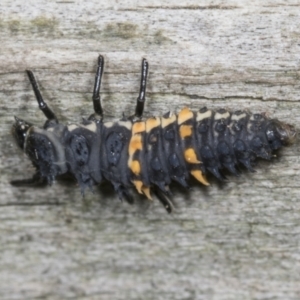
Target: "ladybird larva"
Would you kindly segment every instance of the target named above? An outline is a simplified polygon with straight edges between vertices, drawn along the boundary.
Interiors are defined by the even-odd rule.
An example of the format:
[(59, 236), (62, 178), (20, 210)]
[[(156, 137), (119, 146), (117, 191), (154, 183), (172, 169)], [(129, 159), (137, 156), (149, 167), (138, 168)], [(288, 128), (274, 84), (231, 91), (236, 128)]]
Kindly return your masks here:
[(104, 64), (104, 57), (99, 55), (93, 94), (94, 113), (79, 124), (64, 125), (59, 123), (54, 113), (43, 100), (33, 73), (26, 70), (39, 106), (47, 119), (42, 129), (16, 117), (13, 127), (13, 134), (20, 148), (24, 150), (36, 169), (36, 173), (29, 179), (11, 181), (13, 185), (19, 186), (44, 182), (52, 183), (58, 175), (69, 173), (75, 177), (83, 193), (85, 189), (106, 181), (110, 182), (121, 199), (133, 202), (133, 198), (129, 191), (134, 186), (139, 193), (152, 200), (152, 191), (170, 213), (172, 209), (170, 198), (169, 184), (174, 181), (187, 188), (191, 175), (204, 185), (209, 185), (205, 174), (210, 173), (220, 180), (224, 179), (221, 169), (225, 169), (231, 173), (237, 175), (236, 167), (241, 164), (251, 171), (253, 161), (258, 157), (269, 160), (272, 156), (273, 151), (294, 142), (297, 133), (294, 127), (274, 119), (269, 119), (263, 114), (253, 114), (240, 110), (232, 112), (222, 109), (214, 111), (203, 107), (196, 113), (185, 107), (177, 114), (169, 112), (161, 117), (154, 117), (144, 120), (142, 118), (145, 100), (148, 66), (146, 59), (142, 59), (141, 82), (134, 115), (116, 122), (103, 122), (103, 112), (100, 96), (100, 87)]

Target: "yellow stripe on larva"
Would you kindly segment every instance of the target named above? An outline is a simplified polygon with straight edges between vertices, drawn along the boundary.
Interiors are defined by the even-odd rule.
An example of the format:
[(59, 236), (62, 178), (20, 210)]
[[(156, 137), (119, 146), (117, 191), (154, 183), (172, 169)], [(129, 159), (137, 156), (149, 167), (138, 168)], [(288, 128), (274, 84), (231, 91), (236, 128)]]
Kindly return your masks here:
[(150, 193), (150, 188), (148, 187), (142, 187), (142, 190), (144, 194), (149, 200), (153, 200)]
[(195, 149), (189, 148), (185, 150), (184, 155), (185, 159), (188, 163), (195, 164), (200, 163), (200, 162), (197, 158), (197, 156), (194, 150)]
[(130, 165), (131, 166), (129, 166), (131, 170), (135, 175), (139, 175), (141, 170), (141, 167), (139, 161), (135, 160), (133, 160)]
[(143, 147), (142, 142), (142, 138), (141, 134), (135, 134), (137, 135), (133, 135), (130, 141), (129, 146), (129, 154), (130, 158), (137, 150), (142, 150)]
[(139, 180), (136, 180), (132, 181), (132, 182), (136, 188), (138, 192), (138, 193), (143, 194), (150, 200), (153, 200), (151, 196), (150, 189), (149, 187), (143, 186), (143, 182)]
[[(142, 133), (145, 132), (146, 128), (146, 123), (142, 121), (141, 121), (134, 123), (132, 127), (132, 135), (129, 143), (128, 152), (129, 156), (128, 161), (128, 166), (133, 173), (137, 176), (141, 173), (141, 165), (139, 161), (137, 160), (133, 160), (134, 155), (138, 150), (142, 150), (143, 148), (142, 137)], [(140, 189), (141, 191), (141, 186)]]
[(158, 118), (154, 117), (156, 118), (150, 118), (146, 120), (146, 132), (148, 133), (154, 128), (158, 127), (161, 123), (160, 118), (156, 117)]
[(193, 113), (190, 109), (186, 107), (187, 108), (183, 108), (178, 114), (178, 123), (179, 125), (183, 123), (188, 120), (193, 118)]
[(184, 138), (192, 135), (192, 126), (190, 125), (181, 125), (179, 129), (180, 135), (180, 136), (183, 140)]
[(135, 180), (131, 182), (134, 184), (134, 185), (138, 192), (138, 193), (143, 194), (142, 190), (143, 182), (139, 180)]
[(193, 170), (190, 172), (192, 176), (196, 178), (198, 181), (204, 185), (208, 186), (209, 185), (210, 185), (207, 180), (204, 176), (200, 170)]
[(132, 129), (132, 135), (135, 135), (133, 134), (144, 132), (146, 128), (145, 123), (146, 122), (137, 122), (133, 124)]
[(177, 115), (173, 114), (168, 118), (161, 117), (163, 118), (161, 120), (162, 128), (164, 128), (173, 123), (176, 121), (176, 116)]

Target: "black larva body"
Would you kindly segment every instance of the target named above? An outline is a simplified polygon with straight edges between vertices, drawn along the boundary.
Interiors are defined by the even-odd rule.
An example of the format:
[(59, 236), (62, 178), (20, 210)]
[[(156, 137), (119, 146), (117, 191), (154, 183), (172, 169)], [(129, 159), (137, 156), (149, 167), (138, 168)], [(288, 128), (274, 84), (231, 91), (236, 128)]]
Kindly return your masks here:
[(35, 93), (40, 108), (48, 119), (43, 129), (34, 126), (17, 118), (13, 130), (18, 143), (24, 150), (33, 163), (37, 170), (32, 179), (14, 181), (13, 184), (20, 185), (46, 181), (51, 184), (58, 175), (69, 173), (75, 177), (80, 186), (82, 191), (100, 183), (105, 180), (111, 182), (120, 198), (133, 202), (129, 189), (134, 186), (138, 192), (145, 195), (151, 199), (151, 190), (170, 212), (171, 204), (168, 197), (170, 193), (169, 188), (170, 181), (175, 181), (188, 188), (188, 181), (191, 175), (207, 186), (206, 174), (210, 173), (219, 179), (223, 181), (222, 169), (237, 175), (236, 167), (241, 164), (251, 171), (253, 161), (258, 157), (265, 159), (270, 159), (274, 150), (290, 143), (295, 139), (296, 133), (293, 127), (282, 123), (277, 120), (267, 118), (264, 114), (253, 114), (243, 111), (230, 112), (224, 109), (213, 111), (205, 107), (194, 113), (186, 107), (177, 114), (168, 113), (160, 117), (155, 117), (145, 120), (141, 119), (145, 98), (148, 63), (144, 59), (142, 65), (142, 75), (140, 92), (137, 102), (135, 116), (115, 122), (102, 122), (102, 109), (99, 92), (104, 63), (103, 57), (99, 56), (93, 99), (95, 113), (80, 124), (61, 125), (54, 114), (42, 99), (32, 72), (27, 71)]

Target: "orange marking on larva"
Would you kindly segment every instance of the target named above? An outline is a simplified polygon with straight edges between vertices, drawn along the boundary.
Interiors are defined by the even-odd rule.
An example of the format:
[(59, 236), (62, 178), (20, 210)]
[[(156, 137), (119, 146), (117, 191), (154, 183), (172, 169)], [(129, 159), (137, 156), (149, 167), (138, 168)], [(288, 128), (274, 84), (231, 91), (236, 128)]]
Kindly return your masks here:
[(159, 126), (161, 122), (160, 123), (160, 118), (149, 118), (146, 122), (146, 132), (149, 133), (152, 129), (157, 127)]
[(162, 124), (162, 128), (164, 128), (173, 123), (176, 121), (176, 115), (174, 114), (168, 118), (166, 118), (162, 117), (161, 124)]
[(191, 110), (190, 109), (186, 107), (187, 108), (183, 108), (178, 114), (178, 123), (179, 125), (192, 118), (193, 118), (193, 114)]
[(136, 134), (132, 136), (129, 145), (129, 154), (130, 158), (137, 150), (142, 150), (143, 147), (142, 142), (142, 138), (141, 134)]
[(135, 180), (131, 182), (134, 184), (134, 185), (138, 192), (138, 193), (143, 194), (142, 190), (143, 182), (139, 180)]
[(135, 133), (140, 133), (145, 131), (145, 122), (137, 122), (133, 124), (132, 131), (132, 135), (137, 134)]
[(150, 193), (150, 188), (148, 187), (142, 187), (142, 190), (144, 194), (149, 200), (153, 200)]
[(187, 137), (192, 135), (192, 126), (190, 125), (181, 125), (179, 130), (180, 132), (180, 136), (183, 140), (186, 136)]
[(131, 162), (130, 167), (131, 171), (136, 175), (139, 175), (141, 170), (141, 167), (139, 161), (135, 160)]
[(185, 160), (189, 163), (196, 164), (201, 162), (197, 159), (197, 156), (194, 150), (195, 149), (189, 148), (186, 150), (185, 150), (184, 154)]
[(210, 185), (205, 177), (200, 170), (193, 170), (189, 173), (191, 173), (191, 175), (195, 177), (198, 181), (204, 185), (208, 186), (209, 185)]

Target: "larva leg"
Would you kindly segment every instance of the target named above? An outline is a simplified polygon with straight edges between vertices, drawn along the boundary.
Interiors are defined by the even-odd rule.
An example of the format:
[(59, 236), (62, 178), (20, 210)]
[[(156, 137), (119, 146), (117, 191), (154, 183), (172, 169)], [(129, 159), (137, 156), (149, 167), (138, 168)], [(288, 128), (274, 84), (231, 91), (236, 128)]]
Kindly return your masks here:
[(172, 202), (171, 201), (162, 191), (157, 188), (154, 187), (153, 190), (154, 193), (158, 199), (165, 208), (168, 213), (172, 213), (174, 207)]
[(58, 123), (57, 117), (56, 117), (54, 113), (47, 105), (44, 101), (39, 89), (35, 78), (32, 71), (28, 70), (26, 70), (26, 71), (34, 92), (40, 109), (44, 114), (49, 121), (53, 121), (54, 123)]
[(95, 114), (92, 115), (88, 118), (91, 119), (96, 119), (94, 118), (100, 119), (98, 118), (102, 119), (103, 115), (103, 111), (101, 103), (100, 93), (100, 89), (103, 72), (104, 66), (104, 57), (101, 55), (99, 55), (98, 58), (98, 65), (95, 77), (95, 80), (93, 94), (93, 98), (92, 96), (94, 109)]
[(126, 200), (129, 204), (133, 204), (134, 202), (134, 200), (132, 196), (126, 188), (120, 184), (115, 182), (112, 182), (114, 189), (117, 193), (121, 201)]
[(147, 61), (145, 58), (142, 60), (141, 79), (140, 90), (136, 105), (135, 112), (135, 116), (139, 118), (142, 117), (143, 112), (144, 108), (146, 91), (147, 78), (148, 72), (148, 66), (149, 66)]

